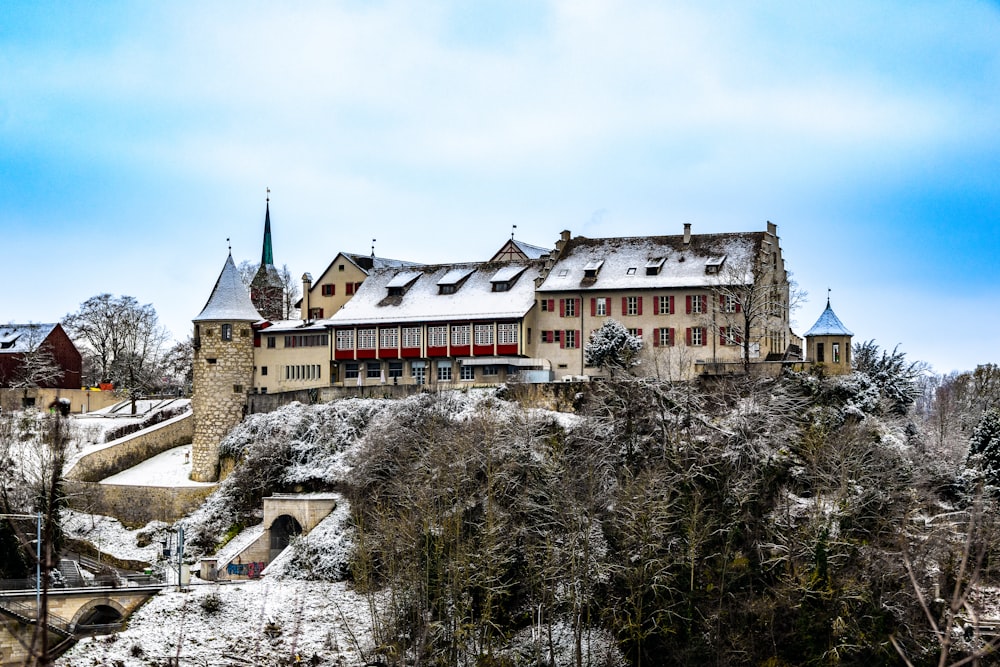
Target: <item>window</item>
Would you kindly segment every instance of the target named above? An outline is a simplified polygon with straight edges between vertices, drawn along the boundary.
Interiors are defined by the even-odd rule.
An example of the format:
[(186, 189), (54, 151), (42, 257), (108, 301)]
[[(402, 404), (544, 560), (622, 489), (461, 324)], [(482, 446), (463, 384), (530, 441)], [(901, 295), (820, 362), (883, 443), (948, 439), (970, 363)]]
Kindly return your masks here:
[(673, 296), (665, 295), (656, 297), (655, 308), (655, 314), (663, 315), (672, 314), (674, 313), (674, 300)]
[(498, 342), (500, 345), (515, 344), (518, 342), (518, 328), (516, 323), (503, 323), (497, 325), (498, 329)]
[(497, 367), (493, 365), (487, 365), (482, 367), (482, 376), (494, 376), (498, 375)]
[(213, 364), (213, 365), (217, 363), (217, 359), (215, 358), (207, 358), (206, 361), (209, 364)]
[(610, 306), (609, 308), (610, 298), (593, 298), (591, 301), (591, 315), (594, 316), (604, 317), (610, 315)]
[(511, 283), (504, 281), (498, 281), (492, 283), (492, 292), (504, 292), (509, 291)]
[(832, 350), (832, 359), (833, 363), (838, 364), (841, 362), (840, 349), (840, 343), (836, 342), (831, 344)]
[(447, 295), (456, 293), (459, 285), (453, 284), (443, 284), (439, 286), (439, 294), (443, 295)]
[(544, 330), (540, 332), (540, 334), (542, 343), (550, 343), (554, 342), (554, 331)]
[(268, 336), (267, 339), (267, 345), (266, 343), (267, 348), (276, 348), (276, 336)]
[(742, 340), (738, 329), (731, 327), (720, 327), (719, 331), (720, 335), (720, 345), (726, 346), (727, 345), (738, 345), (742, 343)]
[(447, 382), (452, 380), (452, 367), (450, 363), (444, 362), (439, 362), (437, 366), (437, 378), (439, 382)]
[(338, 271), (342, 272), (345, 270), (345, 266), (344, 264), (340, 264), (338, 267)]
[(555, 309), (554, 304), (554, 299), (542, 299), (540, 302), (540, 308), (542, 312), (554, 312)]
[(373, 379), (380, 379), (382, 371), (381, 363), (377, 362), (370, 362), (365, 365), (366, 371), (366, 377)]
[(470, 381), (474, 380), (474, 366), (466, 366), (464, 365), (460, 367), (460, 380), (465, 381)]
[(267, 376), (268, 374), (268, 367), (266, 366), (262, 366), (261, 369), (261, 375), (263, 376)]
[(336, 333), (336, 349), (341, 350), (353, 350), (354, 346), (354, 333), (353, 329), (339, 329)]
[(476, 345), (479, 346), (492, 345), (494, 341), (494, 336), (493, 325), (489, 324), (484, 325), (480, 324), (476, 324), (474, 332), (474, 340)]
[(360, 364), (356, 363), (347, 363), (345, 366), (345, 370), (344, 375), (346, 379), (357, 379), (359, 375)]
[(324, 312), (323, 308), (309, 308), (309, 319), (322, 319)]
[(358, 349), (375, 349), (376, 343), (376, 330), (373, 328), (358, 329)]
[(721, 295), (720, 300), (720, 304), (724, 313), (736, 313), (740, 311), (739, 304), (735, 296), (729, 295)]
[(560, 315), (564, 317), (577, 317), (577, 299), (573, 298), (569, 299), (560, 299)]
[(354, 284), (352, 283), (346, 283), (345, 288), (345, 294), (348, 295), (353, 295), (354, 293)]
[(629, 267), (627, 270), (627, 275), (635, 275), (636, 271), (636, 267)]
[(404, 327), (402, 331), (403, 347), (408, 348), (419, 348), (421, 345), (421, 331), (420, 327)]
[(693, 346), (702, 346), (705, 344), (704, 335), (704, 327), (692, 327), (687, 329), (687, 344)]
[(624, 297), (624, 302), (623, 315), (632, 316), (641, 315), (640, 297), (632, 296)]
[(470, 343), (470, 325), (467, 324), (463, 325), (453, 325), (451, 333), (451, 344), (454, 346), (468, 346)]
[(232, 341), (232, 324), (222, 324), (221, 329), (221, 337), (223, 341)]
[(689, 314), (702, 314), (707, 312), (707, 295), (688, 295), (686, 298), (686, 312)]
[(233, 393), (236, 394), (240, 394), (244, 393), (243, 386), (243, 385), (238, 384), (234, 384), (233, 387)]
[(403, 376), (403, 362), (389, 362), (388, 377), (393, 378), (399, 378)]
[(447, 345), (448, 335), (448, 326), (430, 326), (428, 329), (428, 347), (444, 347)]
[(816, 361), (821, 363), (825, 362), (825, 347), (824, 343), (820, 342), (816, 344)]
[(656, 330), (654, 336), (654, 343), (658, 346), (666, 347), (674, 345), (674, 329), (664, 327)]
[(322, 296), (331, 296), (335, 295), (335, 284), (323, 284), (321, 288), (321, 292)]
[(568, 348), (579, 348), (578, 337), (578, 332), (574, 330), (568, 330), (564, 332), (563, 340), (564, 342), (563, 347)]
[(379, 347), (382, 349), (394, 349), (398, 347), (399, 337), (399, 330), (395, 327), (391, 327), (387, 328), (383, 328), (379, 330)]

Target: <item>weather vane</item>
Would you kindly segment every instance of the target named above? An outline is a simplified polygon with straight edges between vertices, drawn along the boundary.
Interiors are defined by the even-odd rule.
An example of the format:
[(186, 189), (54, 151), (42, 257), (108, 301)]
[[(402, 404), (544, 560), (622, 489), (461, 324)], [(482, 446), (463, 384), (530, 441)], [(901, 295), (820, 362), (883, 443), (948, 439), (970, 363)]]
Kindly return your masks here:
[(374, 259), (375, 255), (375, 247), (376, 239), (373, 238), (372, 241), (371, 251), (371, 255)]
[(228, 236), (226, 240), (229, 252), (231, 255), (231, 246), (230, 239)]
[(511, 240), (514, 240), (515, 234), (515, 230), (517, 229), (517, 225), (515, 223), (513, 226), (512, 224)]
[(270, 189), (268, 186), (266, 189), (267, 197), (266, 195), (266, 200), (269, 204), (269, 199)]

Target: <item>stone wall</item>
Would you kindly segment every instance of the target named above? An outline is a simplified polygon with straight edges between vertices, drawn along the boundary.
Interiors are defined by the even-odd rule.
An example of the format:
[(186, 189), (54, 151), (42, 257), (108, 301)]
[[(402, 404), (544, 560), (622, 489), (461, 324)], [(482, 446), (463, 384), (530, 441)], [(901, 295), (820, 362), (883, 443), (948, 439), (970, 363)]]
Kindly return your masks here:
[(154, 520), (171, 523), (186, 515), (201, 505), (209, 494), (216, 489), (215, 485), (179, 487), (162, 487), (106, 484), (75, 480), (66, 480), (67, 503), (72, 509), (114, 517), (130, 528), (141, 527)]
[(36, 408), (45, 410), (53, 402), (60, 398), (66, 398), (70, 400), (71, 412), (79, 414), (91, 412), (105, 408), (119, 402), (120, 398), (110, 391), (92, 391), (80, 389), (33, 388), (11, 389), (5, 388), (0, 390), (0, 410), (6, 413), (22, 409), (25, 398), (34, 399), (34, 404)]
[(192, 414), (188, 412), (112, 442), (81, 457), (73, 463), (65, 475), (67, 479), (88, 482), (96, 482), (134, 466), (162, 452), (177, 446), (192, 442), (194, 420)]

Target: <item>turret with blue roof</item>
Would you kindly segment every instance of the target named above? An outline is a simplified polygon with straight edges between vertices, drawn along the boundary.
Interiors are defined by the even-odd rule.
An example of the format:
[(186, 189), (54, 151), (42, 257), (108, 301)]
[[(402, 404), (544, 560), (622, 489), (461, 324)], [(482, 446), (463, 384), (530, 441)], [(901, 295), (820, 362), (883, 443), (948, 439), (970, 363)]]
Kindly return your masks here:
[(829, 374), (848, 374), (851, 370), (851, 341), (853, 334), (841, 321), (832, 309), (828, 295), (827, 306), (816, 322), (805, 334), (807, 356), (807, 360), (815, 364), (823, 364), (824, 371)]

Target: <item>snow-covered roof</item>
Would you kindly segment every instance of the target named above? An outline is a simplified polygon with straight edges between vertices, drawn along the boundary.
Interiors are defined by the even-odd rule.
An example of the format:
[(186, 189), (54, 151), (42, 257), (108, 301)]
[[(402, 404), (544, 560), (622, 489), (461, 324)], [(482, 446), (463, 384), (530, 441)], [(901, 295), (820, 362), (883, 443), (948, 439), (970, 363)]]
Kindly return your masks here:
[(398, 287), (405, 287), (422, 275), (420, 272), (412, 271), (394, 271), (394, 274), (391, 280), (386, 285), (387, 288)]
[(319, 324), (314, 319), (306, 322), (301, 319), (294, 319), (290, 320), (282, 320), (271, 323), (268, 327), (259, 329), (259, 333), (263, 335), (281, 333), (288, 333), (292, 332), (299, 333), (322, 333), (325, 329), (325, 325)]
[(829, 335), (853, 336), (853, 333), (846, 328), (833, 311), (828, 300), (826, 308), (811, 329), (805, 333), (805, 337)]
[[(755, 256), (765, 236), (764, 232), (692, 235), (686, 244), (682, 235), (646, 237), (600, 238), (575, 237), (569, 240), (538, 290), (542, 292), (672, 288), (685, 287), (709, 287), (724, 282), (751, 280)], [(731, 273), (724, 269), (729, 266), (741, 268)]]
[(0, 353), (18, 353), (29, 352), (33, 346), (37, 346), (49, 336), (58, 324), (54, 323), (36, 323), (34, 324), (12, 324), (0, 325)]
[(471, 274), (475, 270), (467, 267), (461, 267), (452, 269), (439, 279), (437, 283), (439, 285), (455, 285), (461, 282)]
[[(541, 264), (536, 261), (500, 262), (425, 266), (415, 270), (383, 269), (373, 270), (352, 298), (335, 315), (324, 321), (337, 326), (393, 322), (417, 322), (491, 319), (514, 319), (523, 317), (534, 304), (534, 278), (539, 275)], [(438, 284), (446, 275), (456, 270), (466, 270), (470, 272), (461, 287), (451, 294), (441, 294)], [(508, 269), (521, 276), (505, 291), (493, 291), (495, 276), (503, 269)], [(416, 278), (404, 294), (389, 295), (388, 287), (409, 282), (415, 274)]]
[(513, 242), (522, 253), (529, 259), (540, 259), (543, 255), (551, 253), (550, 249), (545, 248), (533, 245), (517, 240), (513, 240)]
[(257, 322), (263, 319), (252, 303), (248, 291), (242, 281), (231, 255), (229, 255), (209, 299), (200, 314), (191, 321), (203, 321), (228, 320)]
[(496, 271), (490, 279), (490, 283), (504, 282), (508, 282), (519, 276), (526, 268), (524, 265), (509, 265), (503, 267)]
[(420, 263), (393, 259), (358, 253), (350, 253), (344, 252), (342, 255), (360, 268), (365, 271), (382, 268), (397, 268), (413, 266), (420, 266)]

